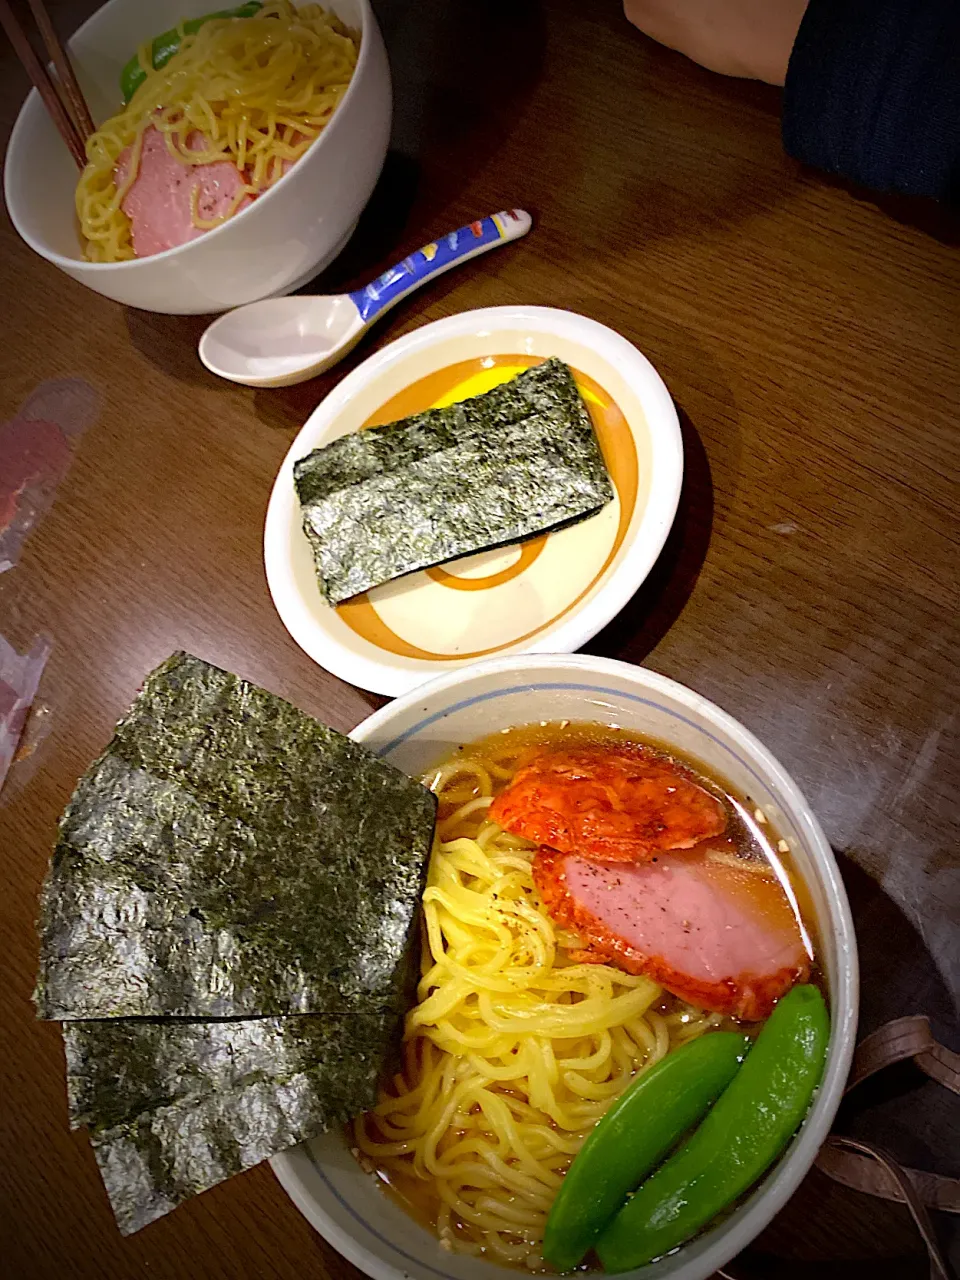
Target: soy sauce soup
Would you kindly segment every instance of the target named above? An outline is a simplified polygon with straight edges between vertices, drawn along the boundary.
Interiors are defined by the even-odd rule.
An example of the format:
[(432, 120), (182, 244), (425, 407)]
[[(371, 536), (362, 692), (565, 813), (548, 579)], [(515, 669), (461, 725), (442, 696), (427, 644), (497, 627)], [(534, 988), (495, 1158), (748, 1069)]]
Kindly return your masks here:
[[(439, 1236), (441, 1247), (532, 1272), (550, 1271), (540, 1252), (544, 1225), (557, 1185), (583, 1139), (640, 1071), (695, 1036), (733, 1028), (754, 1036), (763, 1024), (703, 1010), (661, 988), (639, 1014), (628, 1011), (650, 981), (599, 961), (596, 970), (576, 962), (578, 940), (556, 924), (540, 925), (540, 934), (552, 934), (556, 956), (539, 970), (529, 957), (538, 950), (536, 927), (527, 938), (515, 922), (547, 915), (529, 870), (537, 847), (488, 821), (490, 804), (534, 758), (553, 751), (634, 747), (671, 764), (723, 806), (727, 824), (704, 856), (735, 868), (741, 881), (779, 882), (811, 962), (811, 982), (821, 983), (811, 902), (784, 839), (757, 804), (699, 761), (645, 735), (597, 724), (557, 721), (505, 729), (479, 741), (460, 745), (422, 779), (439, 795), (437, 838), (424, 905), (426, 923), (418, 1004), (409, 1016), (403, 1069), (384, 1086), (377, 1109), (353, 1124), (348, 1138), (359, 1161), (414, 1218)], [(591, 998), (602, 1012), (601, 973), (611, 1008), (622, 1003), (625, 1017), (578, 1031), (575, 1019)], [(509, 964), (498, 969), (492, 929), (511, 953)], [(511, 1156), (511, 1133), (527, 1139)], [(516, 992), (506, 978), (519, 973)]]

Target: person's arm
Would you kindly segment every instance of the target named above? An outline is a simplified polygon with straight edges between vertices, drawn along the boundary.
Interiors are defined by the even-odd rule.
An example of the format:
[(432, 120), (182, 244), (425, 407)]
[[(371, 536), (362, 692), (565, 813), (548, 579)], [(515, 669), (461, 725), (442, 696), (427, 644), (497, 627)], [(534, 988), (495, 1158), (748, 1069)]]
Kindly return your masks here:
[(877, 190), (932, 196), (960, 202), (960, 0), (624, 0), (626, 17), (651, 37), (722, 73), (784, 84), (783, 136), (786, 150), (800, 160)]
[(709, 69), (722, 74), (783, 85), (791, 52), (808, 0), (624, 0), (624, 11), (628, 20), (653, 39), (676, 50)]

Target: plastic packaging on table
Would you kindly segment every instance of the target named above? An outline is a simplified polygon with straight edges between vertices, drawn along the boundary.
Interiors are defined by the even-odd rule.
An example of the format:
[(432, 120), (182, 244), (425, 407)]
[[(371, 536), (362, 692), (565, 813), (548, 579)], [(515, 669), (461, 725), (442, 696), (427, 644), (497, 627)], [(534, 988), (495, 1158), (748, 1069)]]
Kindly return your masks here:
[(37, 638), (27, 653), (21, 656), (0, 634), (0, 789), (2, 789), (7, 772), (16, 752), (43, 670), (51, 649), (51, 642), (45, 637)]
[(101, 399), (99, 391), (81, 379), (65, 378), (40, 383), (21, 405), (13, 419), (0, 423), (0, 573), (15, 567), (25, 540), (53, 504), (57, 488), (69, 469), (77, 442), (84, 431), (96, 419)]

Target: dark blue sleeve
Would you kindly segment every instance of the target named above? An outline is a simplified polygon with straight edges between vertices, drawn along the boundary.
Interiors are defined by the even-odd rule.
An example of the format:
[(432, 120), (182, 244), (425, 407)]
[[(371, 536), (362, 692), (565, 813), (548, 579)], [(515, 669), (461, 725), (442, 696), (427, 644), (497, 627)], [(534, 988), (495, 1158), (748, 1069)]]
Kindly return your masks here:
[(960, 203), (960, 0), (811, 0), (796, 38), (786, 77), (782, 132), (786, 150), (800, 160), (876, 190), (931, 196)]

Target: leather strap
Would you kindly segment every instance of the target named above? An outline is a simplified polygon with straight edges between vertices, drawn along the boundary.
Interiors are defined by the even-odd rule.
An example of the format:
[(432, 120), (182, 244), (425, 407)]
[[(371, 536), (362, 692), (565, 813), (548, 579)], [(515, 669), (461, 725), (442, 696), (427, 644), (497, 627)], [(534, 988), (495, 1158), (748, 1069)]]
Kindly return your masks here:
[[(904, 1170), (884, 1149), (857, 1140), (831, 1134), (817, 1159), (818, 1167), (829, 1173), (829, 1168), (822, 1163), (823, 1154), (831, 1155), (842, 1161), (863, 1160), (875, 1162), (875, 1168), (880, 1168), (889, 1189), (896, 1188), (897, 1195), (881, 1189), (871, 1192), (889, 1199), (895, 1199), (906, 1204), (927, 1248), (930, 1260), (931, 1280), (954, 1280), (939, 1246), (933, 1227), (926, 1209), (909, 1174), (915, 1172)], [(868, 1190), (865, 1186), (858, 1189)]]
[[(845, 1093), (886, 1067), (911, 1058), (924, 1072), (955, 1093), (960, 1094), (960, 1057), (942, 1045), (933, 1037), (927, 1017), (919, 1015), (900, 1018), (887, 1023), (862, 1041), (856, 1051)], [(862, 1144), (867, 1150), (858, 1153), (848, 1142), (846, 1146), (828, 1140), (817, 1159), (817, 1166), (831, 1178), (856, 1190), (909, 1205), (898, 1179), (892, 1179), (883, 1171), (886, 1166), (867, 1144)], [(912, 1192), (922, 1203), (947, 1212), (960, 1213), (960, 1180), (898, 1167), (908, 1181)], [(893, 1159), (883, 1152), (886, 1161)]]
[(935, 1041), (933, 1049), (916, 1056), (915, 1061), (924, 1072), (955, 1093), (960, 1095), (960, 1056)]
[[(886, 1199), (905, 1203), (898, 1184), (893, 1185), (874, 1159), (872, 1147), (868, 1154), (856, 1154), (852, 1148), (839, 1146), (832, 1140), (839, 1135), (831, 1135), (818, 1155), (816, 1166), (834, 1180), (853, 1189)], [(960, 1179), (927, 1173), (910, 1168), (901, 1168), (920, 1202), (936, 1210), (960, 1214)]]
[[(926, 1206), (953, 1213), (960, 1213), (960, 1180), (901, 1167), (884, 1149), (858, 1140), (835, 1134), (829, 1137), (817, 1157), (817, 1167), (834, 1180), (853, 1189), (906, 1205), (927, 1247), (931, 1266), (931, 1280), (951, 1280), (952, 1274), (939, 1248)], [(955, 1093), (960, 1094), (960, 1057), (935, 1040), (925, 1015), (894, 1019), (863, 1040), (857, 1048), (845, 1093), (885, 1067), (910, 1059), (929, 1076)]]
[(960, 1094), (960, 1057), (934, 1039), (926, 1016), (918, 1015), (900, 1018), (887, 1023), (862, 1041), (856, 1050), (851, 1074), (846, 1087), (846, 1093), (879, 1070), (912, 1057), (919, 1068), (955, 1093)]

